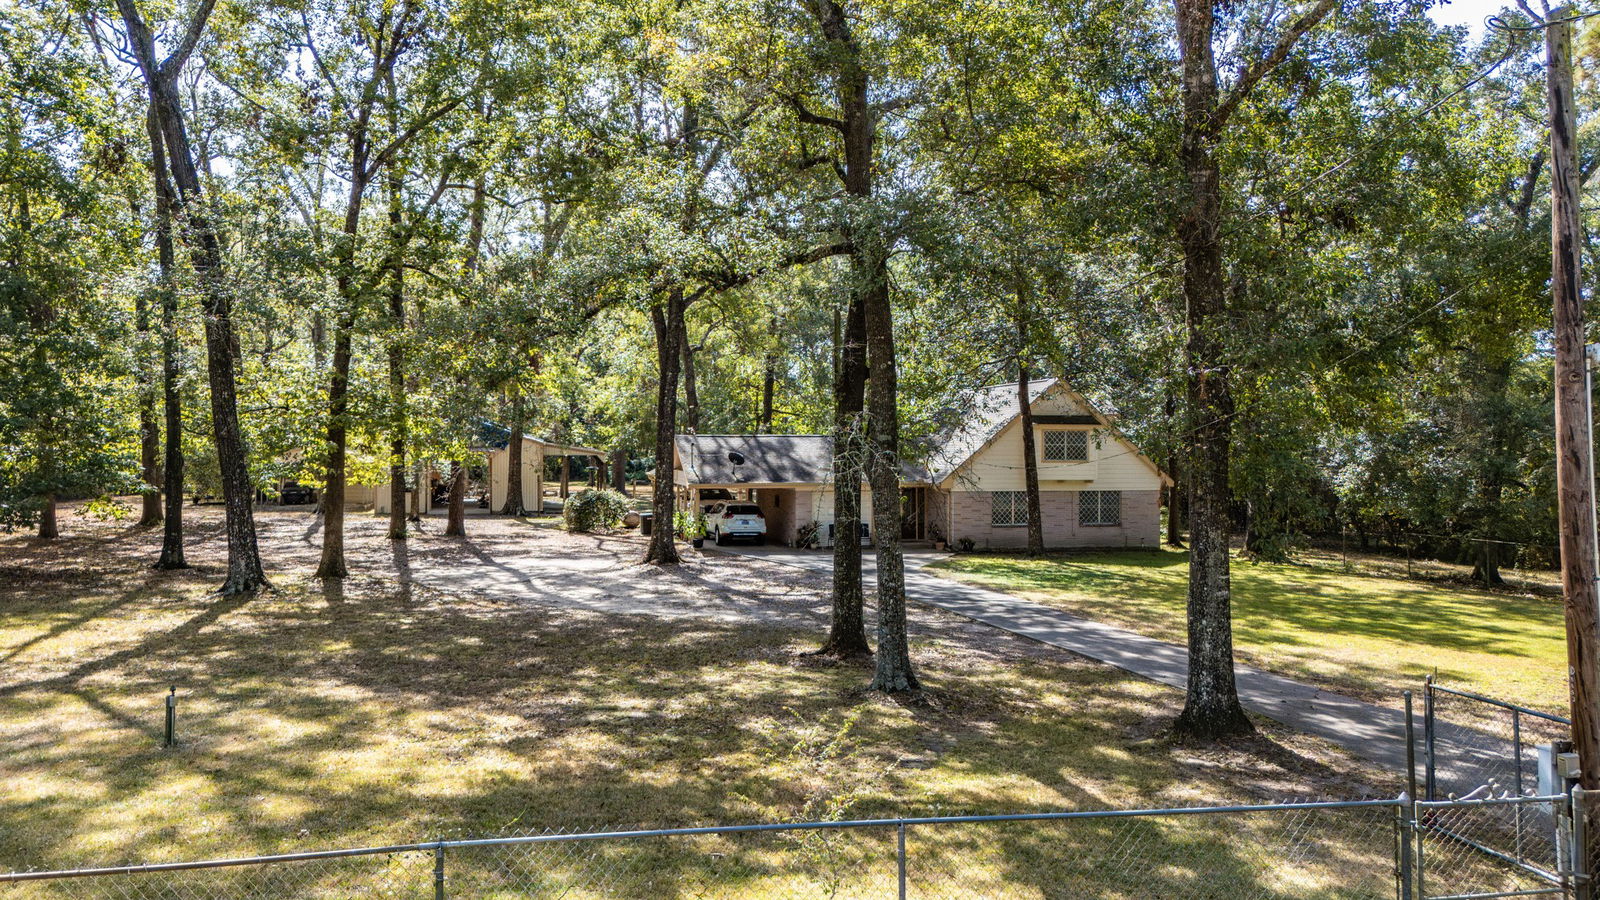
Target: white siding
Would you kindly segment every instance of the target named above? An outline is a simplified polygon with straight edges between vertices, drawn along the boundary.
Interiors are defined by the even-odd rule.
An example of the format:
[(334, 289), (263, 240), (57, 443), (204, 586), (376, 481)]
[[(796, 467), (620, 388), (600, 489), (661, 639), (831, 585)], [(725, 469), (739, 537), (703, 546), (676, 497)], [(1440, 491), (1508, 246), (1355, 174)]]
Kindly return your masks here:
[[(542, 502), (544, 461), (540, 445), (526, 440), (522, 450), (523, 478), (522, 488), (524, 509), (539, 511)], [(506, 448), (487, 452), (490, 486), (490, 510), (496, 513), (503, 508), (507, 494), (507, 479), (509, 452)]]
[[(1161, 485), (1160, 476), (1138, 454), (1134, 446), (1103, 427), (1091, 430), (1087, 464), (1040, 463), (1041, 490), (1100, 490), (1145, 491), (1158, 490)], [(1007, 425), (994, 440), (956, 473), (947, 487), (955, 491), (1019, 491), (1025, 489), (1022, 428), (1019, 417)], [(1034, 405), (1034, 415), (1082, 415), (1088, 413), (1063, 391), (1054, 390), (1039, 398)], [(1043, 445), (1036, 432), (1036, 454)]]
[[(799, 503), (805, 504), (809, 501), (810, 514), (800, 521), (801, 526), (812, 520), (824, 527), (834, 521), (834, 497), (832, 487), (806, 492), (799, 492)], [(861, 519), (869, 524), (869, 530), (873, 521), (872, 512), (872, 492), (864, 485), (861, 492)]]

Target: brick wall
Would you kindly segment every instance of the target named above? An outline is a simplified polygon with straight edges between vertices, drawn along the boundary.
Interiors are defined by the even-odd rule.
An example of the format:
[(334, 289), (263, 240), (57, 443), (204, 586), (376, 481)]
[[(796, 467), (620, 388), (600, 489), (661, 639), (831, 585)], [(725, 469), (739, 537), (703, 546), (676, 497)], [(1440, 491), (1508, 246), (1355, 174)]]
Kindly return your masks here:
[[(1157, 547), (1160, 539), (1160, 491), (1122, 491), (1121, 526), (1078, 526), (1078, 491), (1043, 490), (1041, 494), (1041, 512), (1045, 545), (1051, 549), (1083, 547)], [(956, 490), (950, 494), (951, 542), (952, 547), (963, 537), (971, 538), (977, 549), (1025, 549), (1027, 545), (1027, 526), (991, 526), (991, 496), (989, 492)]]

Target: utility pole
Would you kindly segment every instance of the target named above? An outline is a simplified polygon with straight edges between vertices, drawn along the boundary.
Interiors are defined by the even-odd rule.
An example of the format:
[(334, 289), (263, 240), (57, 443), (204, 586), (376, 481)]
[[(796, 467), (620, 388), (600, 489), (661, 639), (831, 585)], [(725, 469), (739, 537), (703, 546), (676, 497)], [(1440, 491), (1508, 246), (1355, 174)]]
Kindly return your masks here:
[(1587, 790), (1600, 789), (1600, 648), (1600, 623), (1597, 619), (1596, 538), (1593, 524), (1594, 478), (1592, 462), (1592, 430), (1588, 412), (1584, 316), (1580, 273), (1581, 233), (1576, 150), (1572, 60), (1573, 8), (1564, 4), (1551, 11), (1545, 27), (1551, 161), (1552, 217), (1552, 280), (1555, 358), (1555, 408), (1559, 533), (1568, 653), (1572, 736), (1581, 767), (1580, 783)]

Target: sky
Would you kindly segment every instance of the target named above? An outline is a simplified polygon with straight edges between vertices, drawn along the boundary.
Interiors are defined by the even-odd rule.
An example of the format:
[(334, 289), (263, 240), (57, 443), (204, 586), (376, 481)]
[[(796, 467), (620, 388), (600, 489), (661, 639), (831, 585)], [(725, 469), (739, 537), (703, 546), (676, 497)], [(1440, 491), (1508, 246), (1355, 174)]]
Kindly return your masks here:
[(1445, 25), (1464, 25), (1469, 27), (1474, 36), (1481, 36), (1485, 30), (1485, 19), (1500, 12), (1504, 6), (1514, 5), (1513, 0), (1451, 0), (1430, 9), (1429, 14), (1437, 23)]

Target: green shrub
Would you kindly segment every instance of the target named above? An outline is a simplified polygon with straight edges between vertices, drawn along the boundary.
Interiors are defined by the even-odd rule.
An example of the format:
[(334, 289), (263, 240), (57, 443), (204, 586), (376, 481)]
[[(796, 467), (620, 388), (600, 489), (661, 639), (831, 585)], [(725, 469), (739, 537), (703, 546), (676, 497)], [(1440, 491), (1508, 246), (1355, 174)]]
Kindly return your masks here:
[(585, 489), (569, 496), (563, 505), (563, 517), (567, 530), (575, 532), (587, 532), (618, 527), (629, 506), (627, 499), (617, 491)]

